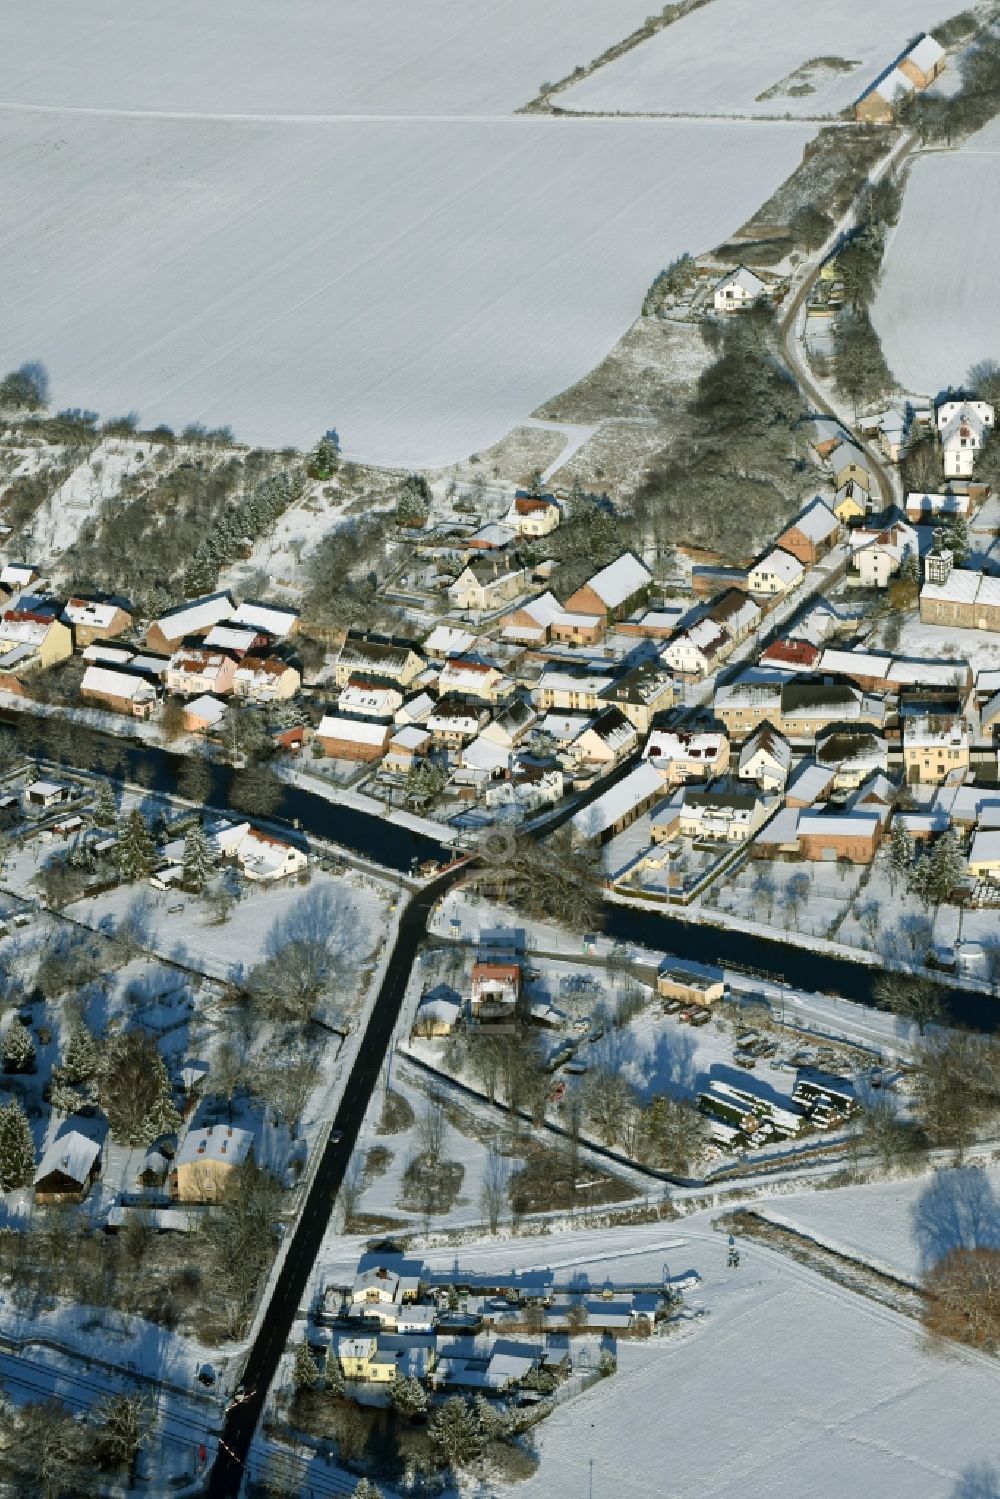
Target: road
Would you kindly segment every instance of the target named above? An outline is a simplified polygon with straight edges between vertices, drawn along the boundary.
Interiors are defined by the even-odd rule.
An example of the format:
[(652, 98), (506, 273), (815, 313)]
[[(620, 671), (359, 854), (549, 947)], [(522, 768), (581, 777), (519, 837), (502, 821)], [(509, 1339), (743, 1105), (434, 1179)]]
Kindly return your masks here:
[(314, 1263), (327, 1230), (331, 1209), (349, 1162), (397, 1020), (410, 973), (432, 904), (462, 872), (456, 867), (415, 895), (402, 913), (395, 945), (345, 1088), (334, 1124), (341, 1137), (330, 1136), (294, 1228), (292, 1238), (256, 1339), (245, 1366), (243, 1382), (250, 1397), (230, 1410), (225, 1420), (218, 1453), (204, 1491), (213, 1499), (227, 1499), (238, 1494), (247, 1455), (281, 1356), (286, 1347)]

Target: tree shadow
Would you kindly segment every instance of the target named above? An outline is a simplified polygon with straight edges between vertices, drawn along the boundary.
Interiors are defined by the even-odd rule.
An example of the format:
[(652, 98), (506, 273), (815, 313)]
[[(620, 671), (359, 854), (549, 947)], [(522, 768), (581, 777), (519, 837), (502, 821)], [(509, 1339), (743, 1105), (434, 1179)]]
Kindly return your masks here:
[(953, 1249), (1000, 1248), (1000, 1203), (986, 1174), (978, 1167), (967, 1167), (937, 1172), (912, 1209), (912, 1233), (919, 1251), (922, 1270), (926, 1271)]
[(977, 1463), (964, 1470), (950, 1495), (950, 1499), (1000, 1499), (1000, 1469), (989, 1463)]

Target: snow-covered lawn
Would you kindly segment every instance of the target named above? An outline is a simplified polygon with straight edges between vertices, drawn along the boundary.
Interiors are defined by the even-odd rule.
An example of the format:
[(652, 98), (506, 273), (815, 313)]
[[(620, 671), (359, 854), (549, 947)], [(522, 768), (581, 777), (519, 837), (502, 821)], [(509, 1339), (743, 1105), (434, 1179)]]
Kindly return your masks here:
[(143, 470), (156, 453), (153, 444), (112, 437), (101, 442), (36, 513), (32, 524), (34, 552), (39, 558), (52, 559), (65, 551), (75, 540), (84, 522), (95, 516), (101, 504), (119, 493), (123, 480)]
[[(893, 374), (904, 387), (932, 396), (949, 385), (962, 386), (973, 363), (994, 357), (1000, 338), (1000, 312), (995, 299), (981, 297), (982, 284), (995, 264), (996, 205), (1000, 200), (1000, 124), (993, 122), (957, 151), (934, 151), (914, 161), (910, 167), (901, 216), (887, 246), (880, 287), (872, 307), (872, 318)], [(964, 226), (960, 255), (955, 253), (953, 225), (961, 219)], [(978, 204), (980, 211), (968, 213), (970, 202)]]
[(798, 0), (763, 0), (753, 7), (751, 23), (743, 0), (712, 0), (561, 94), (558, 101), (565, 107), (583, 110), (704, 114), (830, 116), (851, 104), (899, 54), (915, 34), (954, 13), (953, 0), (888, 0), (874, 7), (865, 0), (842, 0), (834, 7), (811, 6), (806, 13)]
[(905, 1278), (915, 1279), (940, 1257), (954, 1247), (1000, 1247), (1000, 1167), (981, 1168), (971, 1165), (954, 1170), (945, 1169), (918, 1176), (839, 1189), (835, 1191), (806, 1193), (758, 1208), (766, 1217), (806, 1233), (834, 1249)]
[[(348, 454), (390, 463), (437, 466), (482, 449), (599, 361), (631, 322), (652, 276), (675, 255), (714, 245), (752, 212), (796, 165), (811, 131), (805, 124), (557, 120), (548, 117), (372, 119), (321, 123), (92, 115), (13, 110), (4, 114), (5, 235), (0, 264), (8, 311), (0, 337), (0, 367), (42, 358), (52, 374), (53, 405), (83, 405), (112, 416), (135, 408), (145, 422), (230, 424), (241, 439), (272, 445), (311, 445), (321, 431), (336, 425)], [(139, 71), (117, 76), (113, 104), (142, 89)], [(65, 99), (53, 75), (44, 89), (49, 101)], [(441, 90), (439, 109), (455, 109), (454, 89)], [(243, 48), (243, 20), (226, 40)], [(150, 66), (159, 68), (160, 40), (149, 49)]]

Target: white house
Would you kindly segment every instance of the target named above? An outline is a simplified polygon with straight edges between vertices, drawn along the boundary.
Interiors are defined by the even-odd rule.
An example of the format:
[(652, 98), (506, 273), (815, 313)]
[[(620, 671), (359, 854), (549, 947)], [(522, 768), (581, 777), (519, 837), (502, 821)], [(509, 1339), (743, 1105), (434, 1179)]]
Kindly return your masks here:
[(766, 289), (764, 282), (751, 271), (741, 265), (717, 283), (713, 292), (714, 309), (718, 312), (730, 312), (744, 310), (754, 305)]
[(882, 531), (856, 530), (852, 533), (851, 542), (853, 549), (852, 564), (864, 586), (884, 589), (910, 556), (917, 558), (919, 554), (918, 538), (913, 528), (902, 522), (898, 522)]
[(753, 781), (764, 791), (776, 791), (783, 788), (787, 780), (791, 764), (792, 752), (788, 740), (770, 724), (765, 722), (746, 740), (741, 750), (738, 765), (738, 778)]
[(751, 592), (766, 595), (777, 595), (789, 592), (801, 583), (805, 570), (799, 559), (776, 547), (754, 564), (748, 573), (748, 586)]
[(947, 478), (967, 478), (973, 474), (976, 454), (982, 449), (994, 425), (994, 408), (989, 403), (975, 400), (949, 400), (940, 403), (936, 409), (936, 423), (941, 443), (944, 463), (944, 473)]
[(722, 626), (710, 617), (706, 616), (674, 636), (661, 653), (661, 660), (678, 674), (695, 677), (705, 677), (719, 667), (733, 648), (733, 639)]

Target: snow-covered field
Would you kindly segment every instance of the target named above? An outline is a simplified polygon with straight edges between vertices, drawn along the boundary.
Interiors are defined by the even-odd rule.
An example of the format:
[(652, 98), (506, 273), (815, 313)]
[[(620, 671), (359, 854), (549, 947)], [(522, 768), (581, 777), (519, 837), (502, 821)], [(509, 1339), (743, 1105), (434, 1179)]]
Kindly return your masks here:
[(812, 1192), (759, 1207), (766, 1217), (806, 1233), (830, 1247), (907, 1279), (914, 1279), (950, 1249), (957, 1247), (1000, 1247), (1000, 1168), (993, 1166), (985, 1170), (971, 1164), (963, 1168), (823, 1192)]
[(145, 422), (228, 424), (242, 440), (305, 447), (336, 425), (347, 453), (377, 461), (434, 467), (486, 446), (601, 359), (633, 318), (651, 278), (674, 255), (710, 247), (747, 216), (797, 164), (810, 127), (672, 122), (559, 121), (543, 117), (285, 124), (20, 112), (0, 114), (5, 157), (5, 233), (0, 262), (8, 312), (0, 338), (0, 368), (39, 358), (51, 371), (54, 404), (91, 406), (106, 415), (136, 408)]
[[(928, 153), (911, 164), (900, 219), (888, 242), (880, 288), (872, 308), (872, 319), (895, 377), (905, 388), (932, 396), (949, 385), (962, 385), (975, 362), (995, 357), (1000, 338), (1000, 312), (995, 299), (980, 297), (980, 288), (996, 263), (996, 221), (993, 208), (1000, 199), (1000, 122), (993, 122), (957, 151)], [(963, 222), (961, 253), (955, 254), (954, 224)], [(970, 202), (980, 205), (981, 211), (968, 213)]]
[[(900, 53), (916, 33), (955, 13), (954, 0), (888, 0), (876, 6), (865, 0), (842, 0), (834, 7), (811, 6), (805, 14), (799, 0), (764, 0), (753, 8), (753, 21), (748, 26), (745, 0), (712, 0), (559, 95), (560, 105), (581, 110), (704, 114), (830, 116), (849, 106)], [(830, 59), (853, 66), (828, 66)]]
[(72, 0), (47, 0), (44, 4), (16, 8), (6, 17), (0, 73), (0, 101), (24, 104), (146, 111), (183, 110), (213, 115), (282, 113), (331, 115), (484, 114), (515, 109), (535, 94), (542, 81), (558, 79), (640, 25), (648, 10), (647, 0), (553, 0), (541, 8), (529, 0), (508, 0), (502, 7), (483, 0), (426, 0), (418, 7), (401, 0), (311, 0), (252, 0), (216, 0), (208, 7), (196, 0), (137, 8), (128, 0), (94, 0), (83, 9)]

